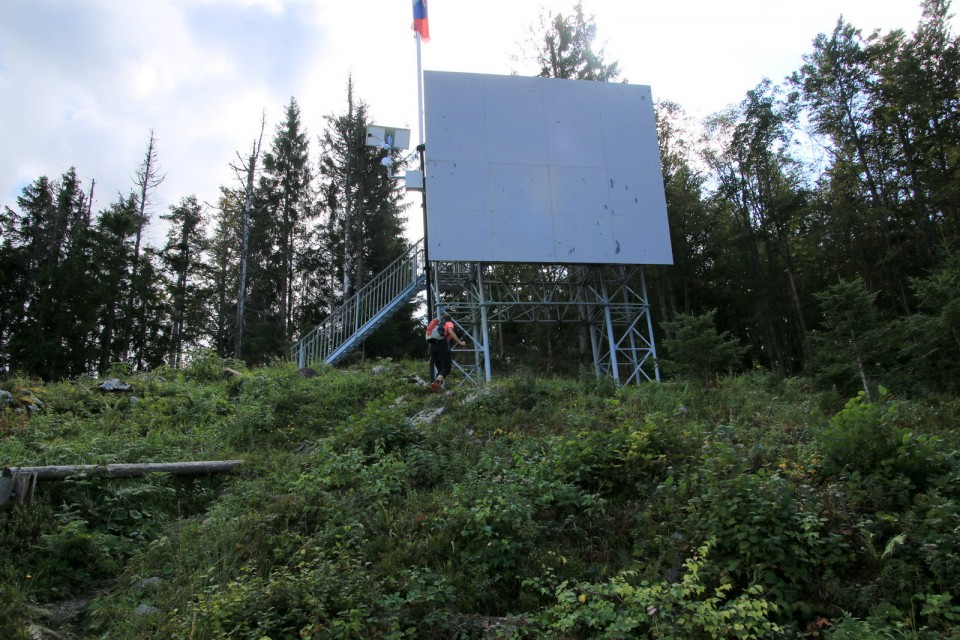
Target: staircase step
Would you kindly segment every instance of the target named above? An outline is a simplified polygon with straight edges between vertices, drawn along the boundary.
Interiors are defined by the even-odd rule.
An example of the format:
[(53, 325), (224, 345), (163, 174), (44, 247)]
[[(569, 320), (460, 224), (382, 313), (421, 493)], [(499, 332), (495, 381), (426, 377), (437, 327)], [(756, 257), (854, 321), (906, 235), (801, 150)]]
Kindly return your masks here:
[[(426, 275), (424, 268), (423, 240), (419, 240), (403, 255), (374, 278), (362, 289), (293, 347), (290, 356), (306, 367), (308, 356), (311, 361), (322, 360), (333, 365), (345, 356), (425, 287)], [(345, 319), (354, 317), (352, 313), (360, 313), (363, 324), (352, 334), (345, 330)], [(379, 299), (392, 294), (390, 299), (375, 309), (368, 308), (366, 303), (370, 297), (375, 296)], [(365, 320), (362, 312), (368, 312), (369, 316)], [(390, 292), (390, 287), (396, 287), (396, 291)], [(412, 274), (412, 281), (408, 279)]]

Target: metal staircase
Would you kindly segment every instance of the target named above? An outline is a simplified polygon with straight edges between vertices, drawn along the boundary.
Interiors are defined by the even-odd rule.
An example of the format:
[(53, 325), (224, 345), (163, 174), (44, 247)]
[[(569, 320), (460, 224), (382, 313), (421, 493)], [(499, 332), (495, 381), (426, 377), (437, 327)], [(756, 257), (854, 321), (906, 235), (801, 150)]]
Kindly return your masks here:
[(345, 302), (320, 324), (304, 336), (291, 350), (291, 360), (296, 361), (301, 368), (320, 361), (333, 365), (349, 353), (399, 309), (425, 288), (426, 272), (424, 242), (422, 238)]

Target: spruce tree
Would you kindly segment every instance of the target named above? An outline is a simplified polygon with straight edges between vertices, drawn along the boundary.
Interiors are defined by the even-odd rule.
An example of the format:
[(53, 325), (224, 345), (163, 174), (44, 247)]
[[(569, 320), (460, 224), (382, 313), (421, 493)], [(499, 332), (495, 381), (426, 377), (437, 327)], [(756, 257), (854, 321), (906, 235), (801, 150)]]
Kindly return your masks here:
[(299, 108), (295, 99), (291, 98), (282, 123), (277, 127), (270, 151), (264, 155), (263, 170), (254, 198), (251, 213), (249, 271), (249, 302), (244, 331), (250, 339), (245, 338), (244, 355), (251, 362), (262, 362), (270, 358), (284, 355), (293, 338), (295, 327), (294, 319), (299, 313), (301, 272), (298, 259), (314, 209), (311, 165), (309, 156), (308, 135), (301, 122)]
[(138, 225), (136, 195), (131, 192), (127, 198), (120, 197), (98, 216), (93, 245), (93, 260), (96, 266), (93, 296), (96, 302), (100, 327), (97, 343), (96, 369), (98, 373), (105, 374), (113, 363), (122, 362), (128, 345), (125, 328), (128, 321), (127, 292), (130, 288), (130, 267), (134, 250), (134, 239)]
[(11, 368), (48, 379), (58, 379), (87, 373), (91, 358), (91, 336), (97, 319), (88, 306), (91, 268), (89, 241), (90, 221), (88, 204), (73, 167), (56, 183), (43, 176), (26, 187), (18, 199), (19, 213), (6, 208), (3, 224), (5, 261), (9, 267), (10, 300), (5, 313), (10, 323), (6, 331), (7, 359)]
[(619, 63), (615, 61), (608, 63), (604, 61), (604, 47), (596, 48), (597, 29), (594, 16), (584, 14), (582, 2), (578, 2), (569, 14), (555, 13), (541, 14), (539, 27), (532, 30), (531, 40), (535, 50), (534, 58), (539, 68), (539, 77), (598, 81), (605, 82), (616, 81), (620, 75)]
[(175, 368), (181, 365), (185, 348), (198, 346), (210, 333), (209, 319), (211, 308), (209, 303), (210, 283), (210, 271), (204, 257), (209, 243), (204, 234), (204, 220), (202, 208), (194, 195), (182, 198), (178, 206), (171, 206), (168, 214), (162, 216), (169, 224), (167, 243), (159, 256), (169, 278), (166, 295), (170, 302), (169, 355), (168, 363)]
[[(355, 98), (351, 77), (347, 84), (347, 110), (342, 115), (328, 115), (326, 128), (321, 138), (320, 204), (326, 217), (317, 234), (319, 242), (306, 258), (314, 265), (315, 295), (307, 309), (313, 314), (304, 318), (304, 328), (308, 328), (332, 308), (358, 291), (407, 249), (403, 231), (401, 192), (397, 184), (388, 177), (381, 163), (383, 150), (365, 145), (366, 131), (369, 121), (367, 104)], [(399, 355), (408, 353), (415, 334), (411, 309), (392, 318), (367, 341), (365, 353), (380, 355)], [(325, 300), (321, 296), (333, 294), (335, 300)]]
[(209, 248), (211, 276), (211, 302), (213, 309), (211, 332), (211, 346), (217, 354), (224, 357), (236, 355), (234, 338), (237, 325), (235, 321), (239, 302), (238, 297), (243, 246), (242, 234), (243, 202), (243, 193), (221, 187), (221, 195), (218, 201)]

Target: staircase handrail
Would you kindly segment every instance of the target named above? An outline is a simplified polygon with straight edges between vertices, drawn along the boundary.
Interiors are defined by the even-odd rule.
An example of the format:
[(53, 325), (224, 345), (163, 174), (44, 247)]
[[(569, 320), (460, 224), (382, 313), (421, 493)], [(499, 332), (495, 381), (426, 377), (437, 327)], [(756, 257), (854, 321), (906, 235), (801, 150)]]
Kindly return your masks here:
[(313, 361), (326, 360), (352, 338), (363, 331), (399, 298), (404, 296), (425, 277), (425, 261), (424, 242), (421, 238), (364, 286), (346, 300), (324, 320), (301, 338), (291, 349), (291, 358), (302, 367)]

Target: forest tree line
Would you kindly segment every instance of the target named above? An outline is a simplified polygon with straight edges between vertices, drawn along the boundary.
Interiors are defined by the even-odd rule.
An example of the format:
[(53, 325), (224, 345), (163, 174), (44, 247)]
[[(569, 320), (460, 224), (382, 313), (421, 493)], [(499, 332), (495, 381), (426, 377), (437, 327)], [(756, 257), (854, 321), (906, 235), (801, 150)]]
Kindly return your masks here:
[[(960, 78), (960, 44), (952, 30), (949, 0), (924, 0), (922, 19), (913, 31), (866, 32), (840, 18), (833, 32), (817, 35), (800, 68), (779, 83), (764, 78), (737, 104), (697, 122), (678, 105), (664, 100), (655, 105), (675, 265), (646, 269), (658, 341), (668, 344), (679, 326), (709, 317), (716, 332), (741, 344), (735, 367), (763, 367), (787, 376), (807, 372), (824, 384), (856, 389), (896, 377), (921, 390), (953, 387), (960, 350)], [(237, 185), (226, 187), (212, 213), (190, 195), (164, 213), (170, 229), (165, 246), (155, 249), (142, 243), (151, 191), (161, 177), (152, 134), (133, 190), (94, 216), (90, 196), (72, 168), (56, 181), (41, 176), (1, 216), (0, 265), (4, 294), (0, 315), (0, 367), (52, 378), (104, 371), (118, 361), (137, 369), (178, 362), (188, 350), (202, 345), (253, 364), (286, 354), (289, 343), (403, 251), (401, 191), (383, 173), (379, 150), (363, 147), (367, 108), (348, 84), (346, 113), (327, 117), (315, 165), (296, 101), (292, 99), (268, 149), (260, 153), (261, 138), (236, 159)], [(577, 4), (569, 14), (549, 14), (534, 31), (532, 56), (539, 76), (613, 82), (622, 80), (620, 68), (595, 48), (596, 24)], [(576, 328), (558, 326), (550, 330), (506, 326), (499, 343), (531, 354), (567, 352), (576, 361)], [(402, 314), (369, 351), (384, 356), (419, 347), (410, 314)]]
[(953, 387), (960, 353), (960, 263), (957, 253), (960, 236), (960, 46), (950, 27), (950, 3), (946, 0), (925, 0), (921, 20), (912, 34), (899, 31), (866, 33), (840, 18), (832, 33), (817, 36), (801, 67), (778, 85), (764, 79), (739, 105), (705, 119), (695, 137), (678, 106), (661, 103), (657, 114), (675, 266), (656, 269), (653, 287), (663, 321), (715, 312), (716, 325), (747, 347), (745, 363), (785, 374), (810, 373), (820, 381), (846, 390), (887, 381), (926, 390)]
[[(0, 304), (0, 369), (53, 379), (104, 373), (120, 364), (134, 370), (180, 365), (187, 354), (201, 347), (254, 364), (286, 355), (294, 338), (309, 329), (406, 249), (403, 231), (401, 193), (380, 164), (385, 151), (365, 146), (368, 107), (355, 96), (349, 81), (345, 114), (326, 116), (324, 132), (317, 138), (320, 160), (312, 162), (311, 141), (295, 98), (291, 99), (270, 141), (264, 141), (265, 120), (249, 150), (236, 156), (236, 184), (221, 187), (219, 200), (212, 208), (187, 195), (161, 215), (168, 233), (161, 247), (148, 246), (144, 235), (151, 221), (152, 193), (163, 179), (156, 136), (152, 131), (131, 191), (95, 214), (92, 210), (94, 182), (84, 185), (73, 167), (56, 180), (43, 176), (24, 188), (15, 208), (5, 207), (0, 216), (0, 272), (3, 294)], [(413, 321), (409, 314), (385, 326), (374, 349), (389, 351), (391, 333), (411, 334)], [(410, 348), (405, 339), (398, 348)]]

